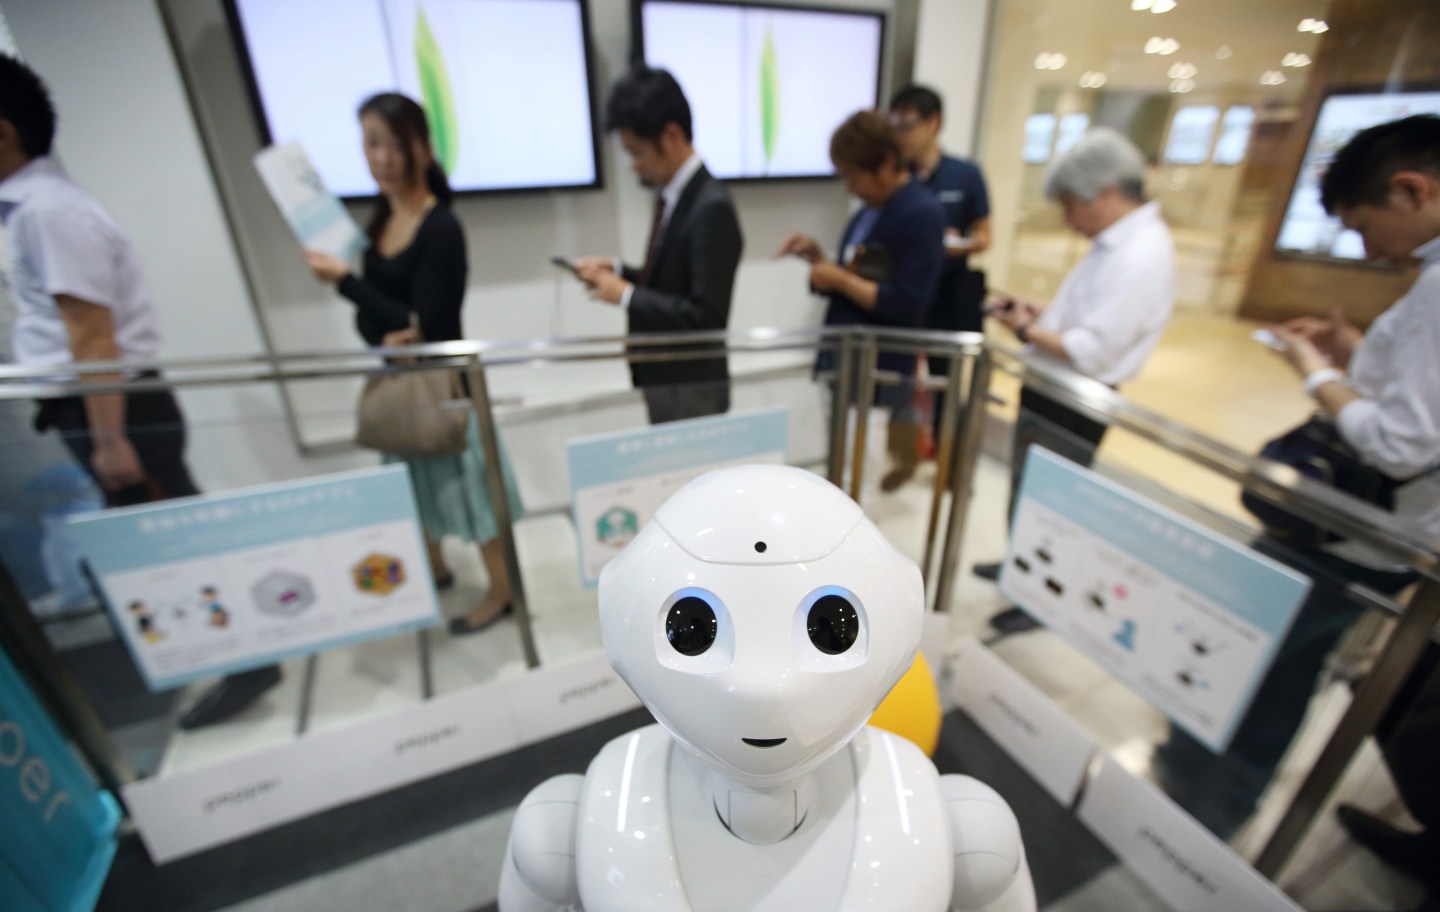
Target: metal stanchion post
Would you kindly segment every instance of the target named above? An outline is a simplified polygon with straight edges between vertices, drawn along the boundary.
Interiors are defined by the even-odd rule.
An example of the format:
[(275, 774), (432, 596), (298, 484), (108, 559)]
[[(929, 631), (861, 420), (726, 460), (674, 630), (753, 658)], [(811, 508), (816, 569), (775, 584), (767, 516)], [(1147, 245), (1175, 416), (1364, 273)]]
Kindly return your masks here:
[(857, 378), (855, 407), (856, 421), (851, 467), (850, 497), (858, 503), (861, 498), (861, 489), (867, 436), (869, 412), (874, 400), (876, 383), (875, 374), (878, 349), (876, 336), (867, 333), (863, 338), (859, 347), (859, 373)]
[(946, 387), (935, 407), (943, 410), (941, 414), (940, 435), (935, 451), (936, 472), (921, 565), (922, 580), (928, 584), (942, 504), (948, 483), (953, 455), (964, 355), (960, 346), (955, 345), (949, 357), (950, 367)]
[(532, 668), (538, 667), (540, 663), (519, 564), (511, 514), (505, 485), (500, 444), (489, 397), (484, 367), (477, 355), (471, 355), (466, 368), (471, 404), (475, 411), (481, 444), (485, 459), (487, 487), (496, 521), (511, 592), (513, 609), (520, 629), (522, 647), (527, 665)]
[(975, 356), (964, 418), (960, 423), (955, 457), (949, 470), (950, 478), (951, 502), (945, 539), (941, 552), (941, 566), (934, 589), (936, 593), (932, 611), (948, 611), (953, 598), (955, 573), (958, 565), (966, 521), (973, 490), (973, 479), (981, 448), (985, 422), (987, 418), (986, 405), (992, 370), (992, 364), (988, 352), (982, 351)]
[(1366, 737), (1372, 732), (1420, 658), (1440, 617), (1440, 581), (1428, 576), (1423, 578), (1397, 622), (1385, 646), (1357, 690), (1354, 699), (1335, 729), (1255, 863), (1256, 870), (1273, 881), (1291, 857)]
[(844, 464), (854, 364), (854, 339), (849, 333), (839, 336), (835, 377), (832, 389), (832, 407), (829, 457), (827, 471), (830, 482), (838, 487), (843, 487)]

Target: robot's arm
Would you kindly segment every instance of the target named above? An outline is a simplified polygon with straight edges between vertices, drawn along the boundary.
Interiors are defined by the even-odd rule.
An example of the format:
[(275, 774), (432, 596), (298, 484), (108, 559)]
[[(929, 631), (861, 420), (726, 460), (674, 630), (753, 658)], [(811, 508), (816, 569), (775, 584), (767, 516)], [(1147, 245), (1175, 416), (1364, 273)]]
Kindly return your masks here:
[(987, 785), (967, 776), (946, 775), (941, 777), (941, 788), (947, 802), (954, 850), (954, 876), (951, 903), (954, 910), (985, 910), (991, 912), (1033, 912), (1037, 908), (1017, 820), (1003, 798)]
[(563, 775), (551, 778), (532, 790), (517, 808), (501, 875), (498, 906), (501, 912), (560, 912), (579, 905), (576, 860), (576, 830), (584, 777), (580, 775)]

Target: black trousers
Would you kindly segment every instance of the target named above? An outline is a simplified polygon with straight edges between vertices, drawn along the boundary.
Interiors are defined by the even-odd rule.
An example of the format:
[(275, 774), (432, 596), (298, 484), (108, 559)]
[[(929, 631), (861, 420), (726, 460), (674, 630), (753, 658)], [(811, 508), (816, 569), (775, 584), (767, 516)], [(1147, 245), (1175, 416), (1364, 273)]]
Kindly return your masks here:
[[(105, 492), (108, 505), (114, 507), (141, 504), (163, 499), (200, 494), (185, 462), (186, 430), (183, 417), (172, 393), (167, 390), (128, 392), (125, 397), (125, 433), (135, 450), (146, 475), (146, 481), (118, 491)], [(41, 431), (54, 428), (81, 467), (94, 477), (92, 459), (95, 447), (82, 397), (42, 401), (35, 417), (35, 428)]]
[(1009, 498), (1008, 515), (1012, 522), (1029, 447), (1033, 444), (1040, 445), (1073, 462), (1086, 467), (1092, 464), (1096, 452), (1108, 428), (1107, 424), (1085, 415), (1034, 389), (1022, 387), (1018, 411), (1013, 431), (1011, 461), (1011, 486)]
[(651, 425), (726, 413), (730, 406), (730, 386), (728, 380), (700, 383), (681, 383), (659, 386), (645, 386), (641, 388)]

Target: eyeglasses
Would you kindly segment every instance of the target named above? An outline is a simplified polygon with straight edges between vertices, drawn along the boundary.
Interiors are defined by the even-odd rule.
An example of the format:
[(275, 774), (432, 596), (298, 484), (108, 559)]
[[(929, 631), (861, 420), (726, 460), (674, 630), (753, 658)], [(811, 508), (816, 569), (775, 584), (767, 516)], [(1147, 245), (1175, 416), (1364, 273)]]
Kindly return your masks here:
[(887, 119), (892, 128), (898, 132), (907, 132), (919, 126), (923, 121), (920, 117), (908, 117), (898, 114), (891, 114)]

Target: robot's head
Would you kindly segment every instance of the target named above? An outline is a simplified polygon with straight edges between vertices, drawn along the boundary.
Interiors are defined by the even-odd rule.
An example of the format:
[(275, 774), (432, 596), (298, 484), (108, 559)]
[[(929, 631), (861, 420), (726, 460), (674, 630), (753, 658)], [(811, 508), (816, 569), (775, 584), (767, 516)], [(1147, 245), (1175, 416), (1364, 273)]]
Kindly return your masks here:
[(821, 477), (793, 467), (752, 465), (710, 472), (672, 496), (631, 544), (604, 568), (600, 579), (599, 602), (604, 644), (612, 664), (667, 730), (712, 768), (751, 787), (775, 785), (816, 767), (852, 737), (911, 664), (918, 646), (923, 610), (923, 587), (916, 565), (890, 545), (851, 499)]

